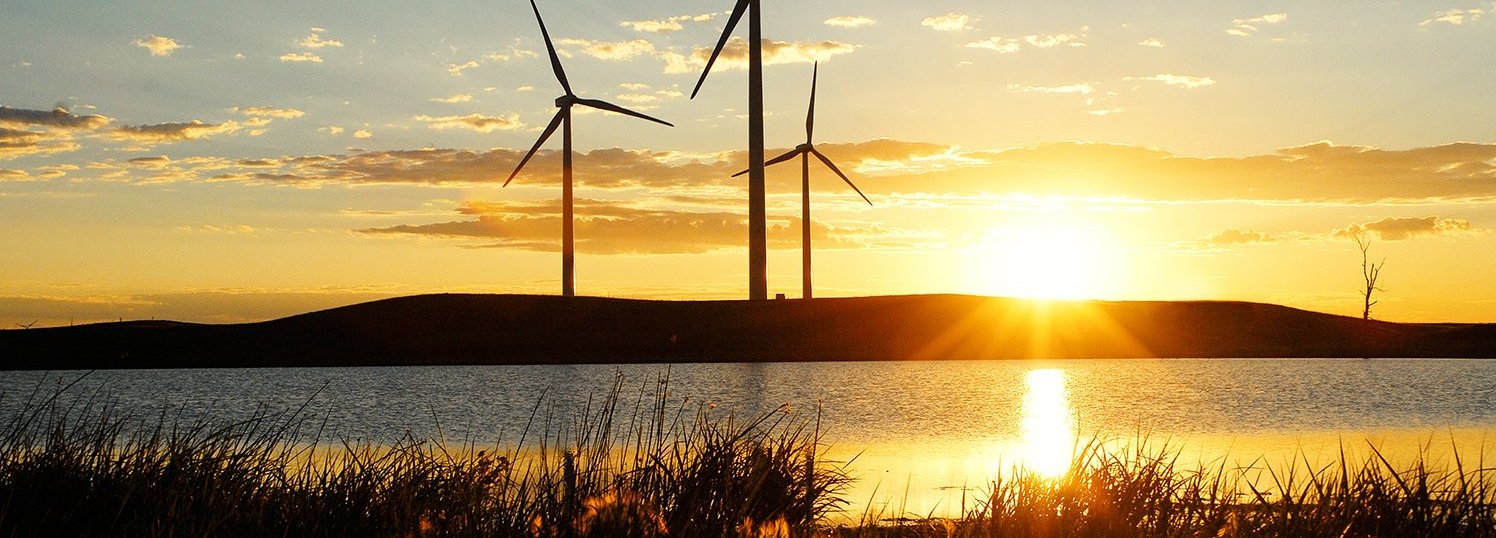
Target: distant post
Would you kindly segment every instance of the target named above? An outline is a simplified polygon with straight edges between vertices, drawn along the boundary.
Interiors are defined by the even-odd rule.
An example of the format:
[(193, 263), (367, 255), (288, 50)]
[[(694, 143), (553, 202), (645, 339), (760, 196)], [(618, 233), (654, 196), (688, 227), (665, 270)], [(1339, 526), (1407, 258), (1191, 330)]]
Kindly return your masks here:
[(1354, 238), (1361, 253), (1364, 288), (1362, 292), (1363, 298), (1363, 320), (1369, 320), (1371, 308), (1378, 302), (1372, 298), (1375, 291), (1386, 291), (1376, 285), (1385, 262), (1385, 258), (1379, 263), (1369, 261), (1369, 254), (1370, 240), (1362, 233), (1355, 233)]

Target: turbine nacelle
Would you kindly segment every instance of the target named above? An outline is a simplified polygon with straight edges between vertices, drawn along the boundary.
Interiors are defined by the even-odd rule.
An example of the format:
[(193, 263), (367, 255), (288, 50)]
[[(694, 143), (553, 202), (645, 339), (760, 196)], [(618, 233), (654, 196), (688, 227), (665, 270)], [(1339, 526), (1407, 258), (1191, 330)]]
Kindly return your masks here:
[(576, 95), (567, 94), (556, 98), (554, 102), (557, 108), (567, 108), (575, 104), (580, 100)]

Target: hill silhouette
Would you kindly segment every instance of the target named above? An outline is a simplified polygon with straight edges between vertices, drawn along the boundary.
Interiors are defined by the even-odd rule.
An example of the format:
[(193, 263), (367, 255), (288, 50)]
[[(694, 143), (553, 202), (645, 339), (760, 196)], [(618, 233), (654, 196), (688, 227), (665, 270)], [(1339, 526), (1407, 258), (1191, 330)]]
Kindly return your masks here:
[(1411, 324), (1370, 321), (1259, 303), (1209, 301), (1181, 302), (1040, 301), (953, 295), (895, 296), (768, 301), (662, 301), (580, 297), (439, 294), (393, 298), (256, 323), (211, 325), (158, 321), (107, 323), (71, 327), (0, 331), (0, 369), (41, 369), (671, 362), (1174, 357), (1496, 357), (1496, 324)]

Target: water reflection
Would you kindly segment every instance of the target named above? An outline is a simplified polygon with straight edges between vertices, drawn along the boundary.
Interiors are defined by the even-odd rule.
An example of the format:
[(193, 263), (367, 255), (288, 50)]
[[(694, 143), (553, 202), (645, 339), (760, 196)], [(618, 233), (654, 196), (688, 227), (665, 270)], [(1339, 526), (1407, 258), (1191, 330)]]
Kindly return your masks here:
[(1076, 440), (1076, 422), (1068, 401), (1065, 372), (1061, 369), (1035, 369), (1027, 373), (1025, 380), (1026, 390), (1022, 405), (1022, 416), (1020, 424), (1022, 465), (1027, 469), (1041, 476), (1052, 478), (1058, 477), (1067, 471), (1071, 463)]

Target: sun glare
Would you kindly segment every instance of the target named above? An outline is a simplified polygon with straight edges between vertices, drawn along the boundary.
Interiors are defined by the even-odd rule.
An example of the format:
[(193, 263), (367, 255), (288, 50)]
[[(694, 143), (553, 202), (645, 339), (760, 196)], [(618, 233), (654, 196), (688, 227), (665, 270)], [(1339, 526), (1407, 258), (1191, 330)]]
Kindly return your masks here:
[(1114, 298), (1120, 294), (1126, 278), (1126, 268), (1121, 250), (1109, 232), (1100, 225), (1051, 219), (1017, 223), (993, 228), (966, 249), (966, 288), (977, 294), (1042, 299)]
[(1045, 478), (1055, 478), (1062, 475), (1069, 469), (1076, 440), (1075, 421), (1069, 405), (1064, 371), (1059, 369), (1037, 369), (1029, 372), (1025, 380), (1027, 389), (1024, 397), (1020, 430), (1022, 438), (1021, 453), (1022, 466)]

